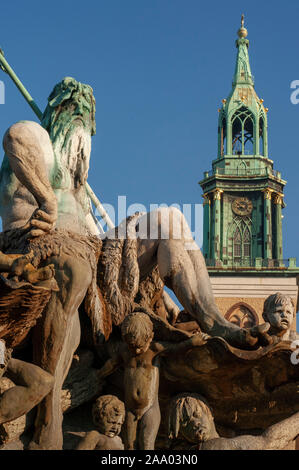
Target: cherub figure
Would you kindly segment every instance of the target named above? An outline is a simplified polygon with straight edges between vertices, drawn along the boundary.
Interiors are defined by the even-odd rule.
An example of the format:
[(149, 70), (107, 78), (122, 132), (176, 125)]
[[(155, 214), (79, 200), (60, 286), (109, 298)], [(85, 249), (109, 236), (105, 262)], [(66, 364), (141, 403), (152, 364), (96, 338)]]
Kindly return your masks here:
[(153, 325), (147, 314), (140, 312), (134, 312), (126, 317), (121, 326), (122, 337), (123, 341), (117, 353), (108, 360), (99, 372), (100, 377), (106, 377), (122, 365), (124, 369), (124, 386), (126, 413), (124, 428), (125, 449), (132, 450), (138, 445), (140, 449), (153, 450), (160, 423), (160, 411), (158, 399), (159, 379), (159, 359), (162, 354), (175, 353), (205, 344), (208, 336), (201, 333), (179, 343), (170, 343), (154, 341)]
[(296, 332), (291, 330), (292, 325), (294, 320), (295, 313), (295, 309), (293, 301), (291, 297), (278, 292), (274, 294), (269, 296), (264, 303), (263, 315), (263, 319), (271, 325), (268, 334), (276, 338), (277, 341), (292, 341), (299, 338)]
[(193, 444), (193, 448), (204, 450), (275, 450), (284, 449), (290, 442), (294, 440), (299, 433), (299, 412), (284, 420), (273, 425), (268, 428), (259, 436), (247, 435), (242, 435), (231, 438), (224, 438), (220, 437), (216, 430), (212, 413), (206, 401), (201, 396), (196, 394), (184, 393), (175, 397), (170, 405), (168, 433), (171, 440), (181, 435), (188, 442)]
[(124, 450), (123, 442), (119, 436), (125, 417), (125, 408), (124, 403), (115, 396), (111, 395), (103, 395), (98, 398), (93, 405), (92, 410), (93, 421), (96, 429), (87, 433), (85, 437), (80, 442), (77, 447), (77, 450)]

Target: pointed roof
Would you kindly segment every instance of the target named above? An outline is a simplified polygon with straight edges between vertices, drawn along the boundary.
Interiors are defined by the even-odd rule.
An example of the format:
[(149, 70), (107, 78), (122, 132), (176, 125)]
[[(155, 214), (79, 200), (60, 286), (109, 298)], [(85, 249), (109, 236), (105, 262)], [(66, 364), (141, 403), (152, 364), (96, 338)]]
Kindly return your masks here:
[(233, 86), (239, 84), (243, 84), (254, 85), (254, 79), (251, 73), (249, 58), (248, 50), (249, 46), (249, 41), (250, 40), (246, 39), (248, 34), (247, 30), (244, 26), (244, 13), (241, 18), (241, 27), (238, 31), (239, 38), (236, 42), (236, 47), (238, 48), (236, 64), (234, 77), (233, 82)]
[(237, 53), (235, 71), (231, 90), (227, 98), (227, 99), (222, 100), (222, 108), (219, 109), (219, 122), (220, 128), (222, 119), (225, 118), (229, 123), (236, 111), (243, 107), (245, 108), (255, 116), (256, 123), (258, 122), (260, 117), (263, 117), (267, 128), (267, 113), (268, 109), (264, 107), (263, 100), (259, 98), (255, 90), (254, 83), (254, 77), (251, 72), (248, 50), (249, 47), (248, 32), (244, 25), (244, 15), (241, 16), (241, 26), (238, 31), (238, 38), (236, 41)]

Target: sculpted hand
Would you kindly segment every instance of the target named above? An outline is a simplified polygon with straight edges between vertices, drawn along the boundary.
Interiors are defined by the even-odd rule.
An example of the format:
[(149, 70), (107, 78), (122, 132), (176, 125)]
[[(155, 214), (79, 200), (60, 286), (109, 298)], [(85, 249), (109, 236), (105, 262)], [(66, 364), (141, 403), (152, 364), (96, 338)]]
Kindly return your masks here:
[(193, 346), (201, 346), (207, 343), (207, 340), (211, 337), (207, 334), (203, 333), (197, 333), (191, 338), (191, 342)]
[(270, 323), (263, 323), (265, 324), (257, 325), (247, 330), (246, 331), (246, 336), (247, 344), (252, 346), (253, 350), (259, 347), (260, 346), (267, 346), (272, 344), (273, 342), (273, 338), (267, 333), (270, 327)]
[(40, 236), (51, 231), (54, 227), (57, 219), (57, 205), (55, 200), (55, 204), (46, 206), (42, 206), (34, 211), (28, 223), (24, 228), (28, 228), (29, 232), (26, 238)]

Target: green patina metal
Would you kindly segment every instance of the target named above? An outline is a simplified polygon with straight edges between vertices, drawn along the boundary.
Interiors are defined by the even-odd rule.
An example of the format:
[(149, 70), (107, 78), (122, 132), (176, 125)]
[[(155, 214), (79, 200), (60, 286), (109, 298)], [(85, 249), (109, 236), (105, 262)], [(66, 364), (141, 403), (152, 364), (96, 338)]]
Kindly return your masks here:
[(95, 135), (96, 130), (95, 117), (95, 100), (93, 94), (93, 89), (88, 85), (81, 83), (70, 77), (66, 77), (56, 85), (48, 98), (48, 103), (41, 120), (41, 125), (48, 131), (53, 147), (55, 159), (55, 165), (50, 180), (51, 184), (54, 189), (70, 189), (73, 177), (70, 173), (74, 170), (69, 167), (68, 162), (63, 161), (62, 156), (70, 143), (68, 136), (71, 136), (76, 126), (76, 121), (80, 119), (88, 134)]
[(242, 16), (241, 27), (238, 31), (236, 63), (231, 92), (227, 98), (222, 100), (222, 106), (219, 110), (218, 133), (218, 147), (217, 158), (212, 161), (212, 171), (204, 173), (204, 179), (199, 182), (204, 192), (204, 237), (203, 250), (207, 265), (215, 268), (231, 270), (235, 268), (250, 269), (260, 266), (262, 270), (279, 268), (286, 269), (289, 263), (283, 260), (282, 225), (283, 192), (286, 181), (282, 179), (281, 173), (273, 169), (273, 163), (268, 154), (268, 128), (267, 115), (268, 109), (264, 107), (263, 100), (258, 97), (254, 87), (254, 78), (251, 72), (248, 50), (249, 48), (248, 33), (244, 25), (244, 16)]

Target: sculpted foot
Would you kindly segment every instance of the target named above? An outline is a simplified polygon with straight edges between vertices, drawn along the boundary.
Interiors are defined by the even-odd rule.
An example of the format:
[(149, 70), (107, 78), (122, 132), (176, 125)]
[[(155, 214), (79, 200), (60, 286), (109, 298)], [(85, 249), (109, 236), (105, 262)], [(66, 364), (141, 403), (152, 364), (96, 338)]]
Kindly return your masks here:
[(29, 253), (23, 256), (16, 258), (12, 265), (11, 269), (11, 273), (15, 276), (21, 276), (28, 264), (29, 266), (34, 256), (33, 252), (31, 250)]
[(37, 270), (31, 270), (25, 271), (23, 277), (29, 282), (33, 284), (37, 283), (38, 282), (48, 280), (54, 278), (55, 272), (54, 265), (52, 264), (45, 267), (41, 268)]

